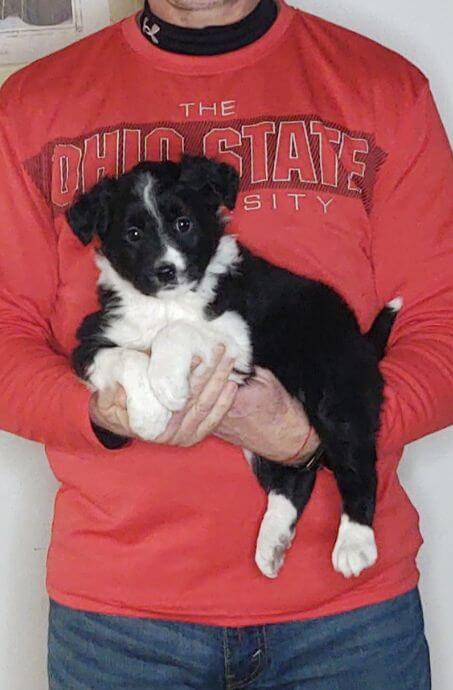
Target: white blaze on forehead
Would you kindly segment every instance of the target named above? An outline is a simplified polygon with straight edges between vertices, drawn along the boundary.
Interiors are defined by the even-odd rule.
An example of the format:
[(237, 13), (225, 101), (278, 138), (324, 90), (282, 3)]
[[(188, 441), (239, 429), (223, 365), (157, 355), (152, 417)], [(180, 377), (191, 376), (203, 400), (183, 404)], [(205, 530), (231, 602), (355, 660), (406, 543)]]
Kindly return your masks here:
[(136, 186), (136, 192), (143, 200), (145, 207), (160, 227), (162, 222), (158, 207), (156, 195), (156, 180), (148, 173), (143, 175), (139, 180)]
[(162, 261), (171, 263), (179, 270), (184, 270), (186, 267), (186, 262), (184, 257), (180, 251), (173, 247), (168, 246), (165, 253), (162, 257)]

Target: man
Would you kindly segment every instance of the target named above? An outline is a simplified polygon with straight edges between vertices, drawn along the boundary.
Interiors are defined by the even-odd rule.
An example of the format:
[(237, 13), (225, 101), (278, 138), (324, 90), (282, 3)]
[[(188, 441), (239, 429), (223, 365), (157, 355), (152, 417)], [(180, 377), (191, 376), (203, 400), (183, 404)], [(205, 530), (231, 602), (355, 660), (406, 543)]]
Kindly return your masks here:
[[(453, 329), (451, 152), (424, 76), (402, 58), (364, 38), (272, 0), (154, 0), (139, 18), (130, 18), (15, 74), (1, 90), (1, 166), (0, 421), (4, 429), (45, 443), (51, 467), (59, 480), (46, 582), (51, 601), (49, 636), (50, 690), (226, 688), (417, 690), (429, 689), (429, 661), (418, 594), (415, 558), (421, 542), (416, 513), (398, 482), (396, 469), (404, 444), (452, 423)], [(231, 226), (251, 248), (277, 263), (333, 285), (353, 307), (365, 331), (382, 304), (400, 294), (405, 299), (382, 368), (386, 385), (379, 444), (379, 482), (376, 533), (379, 552), (377, 564), (352, 581), (333, 571), (330, 560), (340, 514), (339, 494), (329, 472), (319, 471), (314, 494), (299, 524), (296, 539), (277, 580), (264, 579), (253, 563), (254, 542), (266, 501), (242, 457), (241, 445), (279, 462), (307, 461), (318, 447), (304, 413), (268, 372), (260, 371), (256, 380), (239, 391), (227, 380), (232, 364), (220, 350), (213, 368), (201, 376), (194, 361), (191, 402), (154, 445), (131, 439), (123, 391), (92, 396), (72, 373), (68, 359), (81, 318), (96, 308), (94, 251), (80, 246), (65, 222), (64, 211), (77, 194), (93, 185), (103, 174), (120, 174), (141, 159), (178, 158), (183, 151), (211, 155), (234, 164), (241, 173), (241, 195)]]

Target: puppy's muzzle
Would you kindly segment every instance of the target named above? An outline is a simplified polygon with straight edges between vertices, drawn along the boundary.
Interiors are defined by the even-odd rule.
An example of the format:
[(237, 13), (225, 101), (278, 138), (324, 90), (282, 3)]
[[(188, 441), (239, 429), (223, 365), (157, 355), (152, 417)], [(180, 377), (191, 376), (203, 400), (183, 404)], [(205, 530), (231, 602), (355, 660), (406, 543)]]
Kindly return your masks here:
[(177, 270), (175, 265), (167, 262), (157, 265), (156, 271), (156, 275), (159, 282), (164, 286), (172, 285), (176, 283), (177, 275)]

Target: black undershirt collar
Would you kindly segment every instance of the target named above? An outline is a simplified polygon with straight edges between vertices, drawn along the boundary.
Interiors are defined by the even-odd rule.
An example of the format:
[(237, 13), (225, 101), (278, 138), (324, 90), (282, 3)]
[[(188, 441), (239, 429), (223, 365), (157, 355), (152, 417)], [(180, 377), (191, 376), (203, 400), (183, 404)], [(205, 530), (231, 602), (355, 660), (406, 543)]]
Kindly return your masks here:
[(205, 56), (222, 54), (237, 50), (261, 38), (273, 24), (278, 14), (278, 9), (274, 0), (260, 0), (255, 9), (243, 19), (233, 24), (221, 26), (213, 26), (200, 29), (195, 29), (178, 26), (163, 21), (152, 12), (147, 1), (140, 19), (140, 25), (143, 36), (148, 40), (163, 50), (180, 54)]

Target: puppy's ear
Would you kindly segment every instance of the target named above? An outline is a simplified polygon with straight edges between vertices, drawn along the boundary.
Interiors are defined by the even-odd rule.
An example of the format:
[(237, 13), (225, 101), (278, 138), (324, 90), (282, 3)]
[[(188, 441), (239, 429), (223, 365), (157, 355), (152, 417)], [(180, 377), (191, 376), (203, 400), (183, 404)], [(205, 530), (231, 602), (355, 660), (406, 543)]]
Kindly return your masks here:
[(235, 168), (225, 163), (220, 163), (214, 160), (205, 157), (183, 156), (181, 163), (181, 168), (180, 183), (186, 185), (199, 192), (203, 192), (208, 200), (218, 207), (224, 205), (230, 210), (234, 209), (238, 195), (240, 178)]
[(88, 245), (96, 234), (102, 239), (106, 234), (110, 222), (112, 199), (118, 182), (113, 178), (105, 177), (88, 192), (78, 197), (74, 204), (67, 210), (66, 217), (71, 228), (76, 235), (84, 245)]

